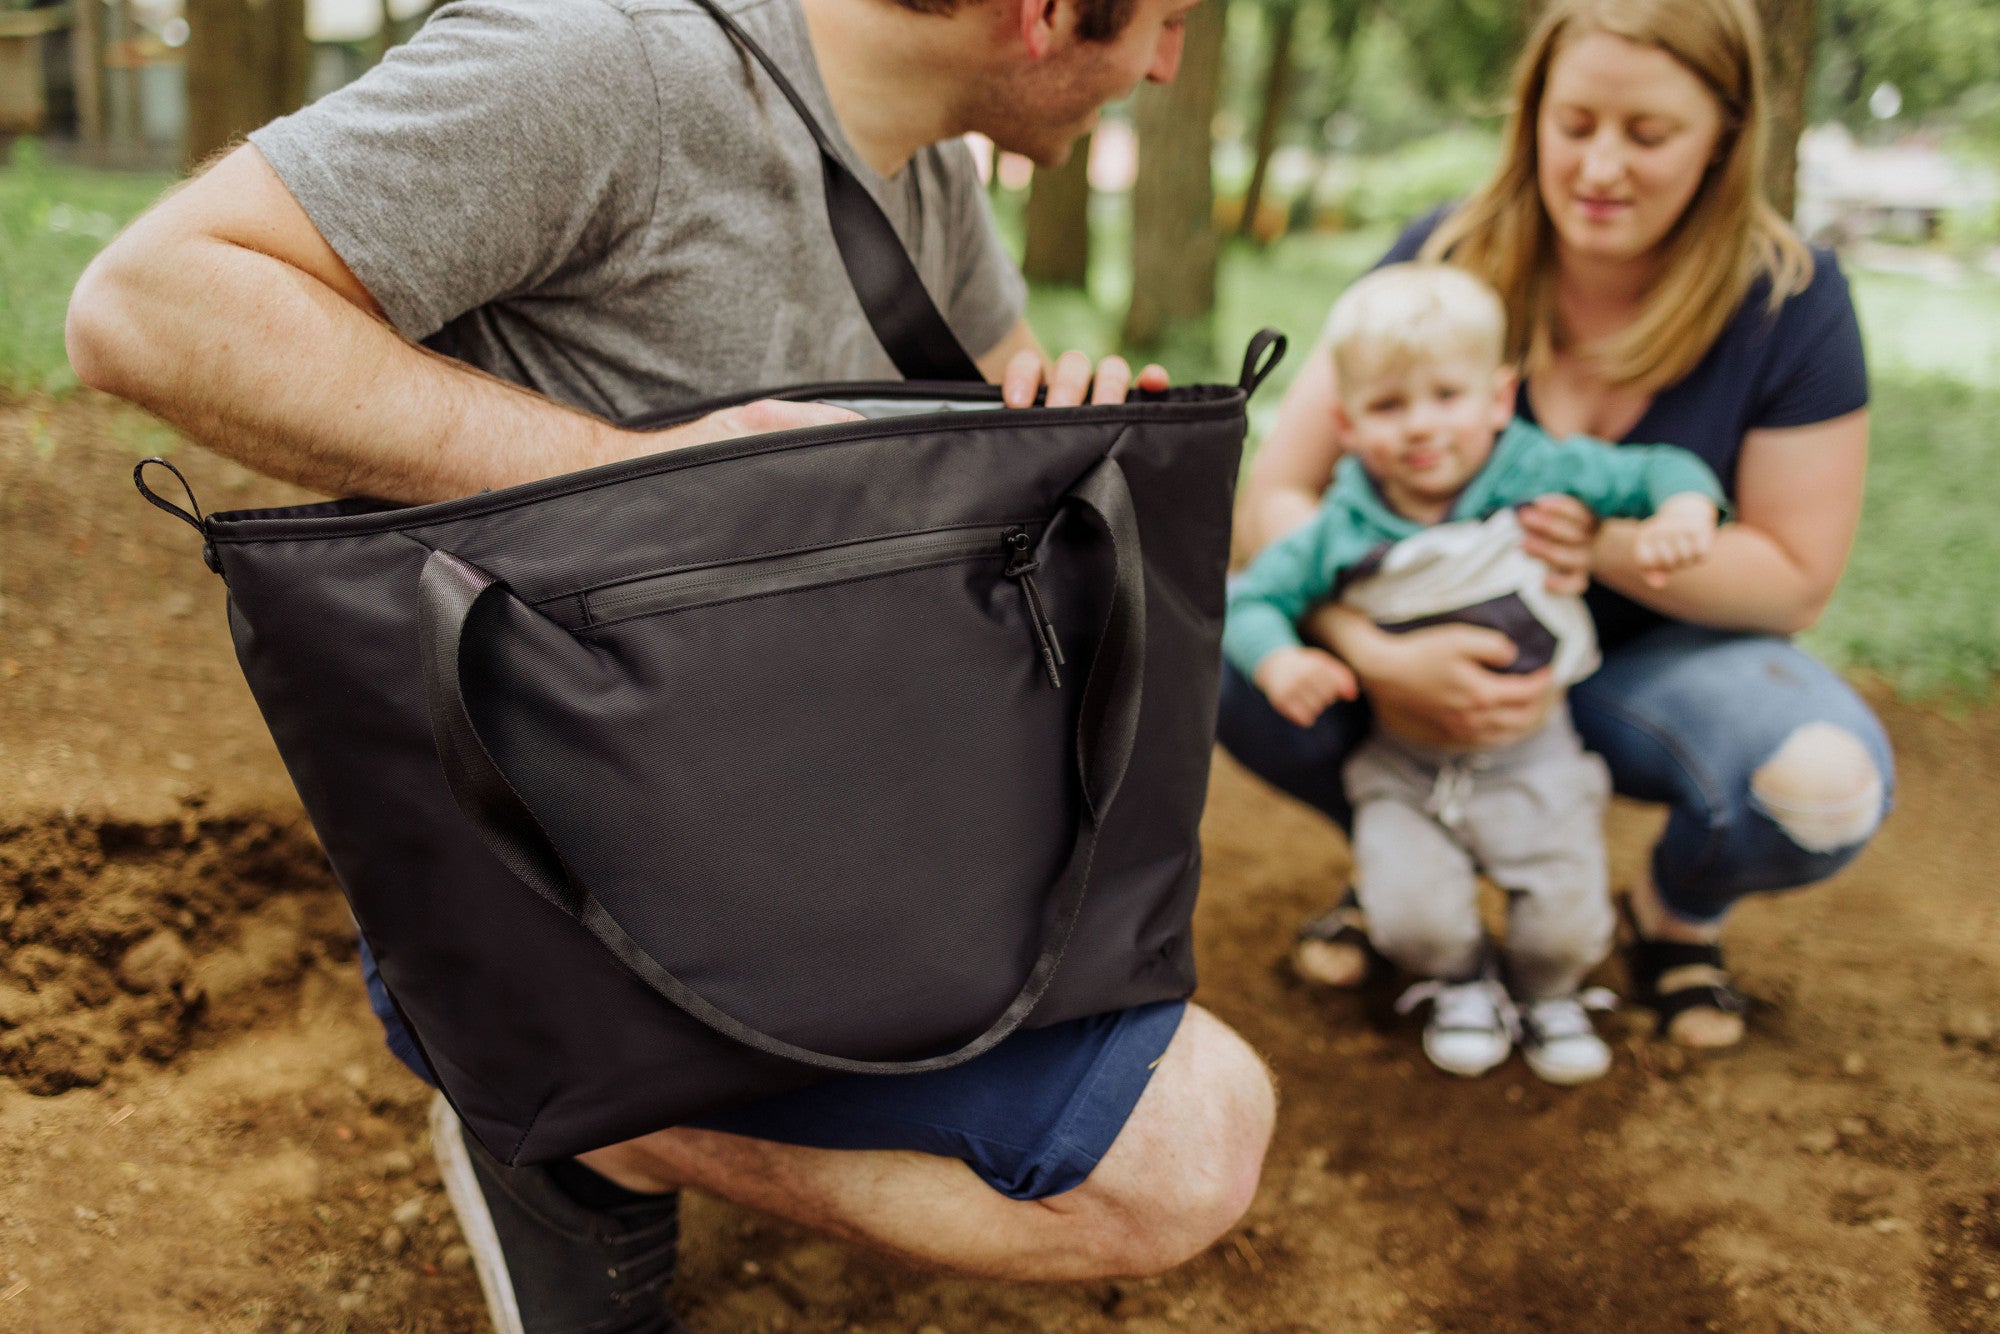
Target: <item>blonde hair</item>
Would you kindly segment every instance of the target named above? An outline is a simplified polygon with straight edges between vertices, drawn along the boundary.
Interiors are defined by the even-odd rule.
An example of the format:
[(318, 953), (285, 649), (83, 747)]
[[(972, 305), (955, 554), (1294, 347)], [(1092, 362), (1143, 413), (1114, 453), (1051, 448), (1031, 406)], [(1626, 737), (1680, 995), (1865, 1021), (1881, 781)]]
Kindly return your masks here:
[(1537, 130), (1550, 68), (1565, 44), (1588, 33), (1605, 33), (1665, 52), (1700, 80), (1715, 98), (1724, 121), (1716, 159), (1661, 246), (1663, 263), (1634, 323), (1588, 350), (1600, 373), (1613, 383), (1655, 391), (1684, 377), (1707, 352), (1760, 276), (1769, 277), (1771, 311), (1811, 281), (1812, 255), (1768, 202), (1763, 186), (1767, 113), (1762, 28), (1750, 0), (1552, 0), (1516, 64), (1503, 159), (1492, 178), (1439, 226), (1421, 250), (1425, 259), (1445, 259), (1482, 276), (1500, 293), (1510, 320), (1509, 356), (1529, 375), (1544, 367), (1561, 344), (1554, 302), (1555, 237), (1539, 192)]
[(1343, 392), (1386, 371), (1422, 364), (1444, 354), (1465, 354), (1497, 369), (1505, 355), (1507, 322), (1502, 302), (1492, 288), (1468, 270), (1437, 263), (1388, 264), (1362, 277), (1345, 290), (1329, 314), (1325, 335)]

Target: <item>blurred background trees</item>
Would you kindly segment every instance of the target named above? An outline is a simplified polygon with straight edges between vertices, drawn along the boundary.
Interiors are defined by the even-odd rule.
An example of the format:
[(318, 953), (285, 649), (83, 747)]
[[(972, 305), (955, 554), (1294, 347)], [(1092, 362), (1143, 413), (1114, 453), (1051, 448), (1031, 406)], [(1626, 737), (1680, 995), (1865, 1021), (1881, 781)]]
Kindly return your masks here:
[[(996, 218), (1030, 276), (1030, 319), (1048, 346), (1159, 357), (1180, 382), (1234, 377), (1244, 340), (1264, 324), (1287, 331), (1296, 350), (1252, 405), (1252, 448), (1340, 288), (1379, 257), (1402, 224), (1475, 188), (1495, 163), (1509, 67), (1540, 0), (1210, 0), (1195, 12), (1181, 82), (1112, 108), (1063, 169), (1041, 173), (1003, 155), (991, 181)], [(1889, 673), (1908, 685), (1986, 689), (2000, 671), (2000, 549), (1989, 529), (2000, 495), (1990, 422), (2000, 418), (2000, 0), (1755, 0), (1770, 28), (1776, 104), (1771, 188), (1806, 235), (1837, 250), (1861, 315), (1872, 370), (1875, 437), (1861, 542), (1814, 646), (1839, 662)], [(0, 0), (0, 362), (0, 404), (28, 404), (31, 442), (42, 407), (75, 390), (62, 347), (62, 314), (77, 274), (99, 248), (185, 168), (253, 124), (359, 76), (423, 22), (434, 0)], [(137, 449), (166, 448), (172, 437), (128, 413)]]
[(185, 46), (187, 119), (182, 157), (192, 169), (248, 132), (303, 105), (309, 78), (310, 48), (306, 34), (306, 0), (185, 0), (189, 36)]
[[(1025, 207), (1027, 271), (1066, 327), (1083, 323), (1070, 292), (1087, 292), (1103, 313), (1101, 340), (1189, 371), (1227, 359), (1213, 351), (1217, 301), (1229, 305), (1229, 269), (1284, 238), (1352, 236), (1407, 219), (1473, 189), (1494, 163), (1512, 62), (1542, 3), (1499, 0), (1225, 0), (1202, 7), (1222, 20), (1207, 163), (1194, 146), (1190, 112), (1208, 96), (1206, 64), (1190, 63), (1177, 90), (1143, 90), (1128, 110), (1113, 109), (1098, 132), (1088, 168), (1036, 174), (1029, 189), (995, 192), (1004, 223)], [(1772, 99), (1769, 193), (1780, 209), (1822, 240), (1944, 241), (1972, 247), (2000, 242), (2000, 4), (1992, 0), (1755, 0), (1767, 29)], [(1206, 234), (1189, 227), (1204, 165), (1213, 202)]]

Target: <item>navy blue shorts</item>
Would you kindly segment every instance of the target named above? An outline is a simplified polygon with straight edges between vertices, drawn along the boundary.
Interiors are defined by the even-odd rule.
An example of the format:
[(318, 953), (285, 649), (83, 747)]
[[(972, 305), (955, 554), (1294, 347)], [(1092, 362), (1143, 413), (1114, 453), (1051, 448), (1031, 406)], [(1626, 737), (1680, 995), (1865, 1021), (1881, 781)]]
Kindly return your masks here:
[[(910, 1150), (963, 1161), (994, 1190), (1018, 1200), (1052, 1197), (1081, 1185), (1110, 1147), (1132, 1111), (1179, 1024), (1187, 1003), (1172, 1000), (1015, 1034), (971, 1062), (945, 1070), (907, 1077), (846, 1076), (743, 1106), (692, 1125), (758, 1139), (835, 1150)], [(392, 1006), (372, 955), (363, 941), (361, 959), (371, 1007), (382, 1023), (391, 1052), (428, 1084), (436, 1082)]]

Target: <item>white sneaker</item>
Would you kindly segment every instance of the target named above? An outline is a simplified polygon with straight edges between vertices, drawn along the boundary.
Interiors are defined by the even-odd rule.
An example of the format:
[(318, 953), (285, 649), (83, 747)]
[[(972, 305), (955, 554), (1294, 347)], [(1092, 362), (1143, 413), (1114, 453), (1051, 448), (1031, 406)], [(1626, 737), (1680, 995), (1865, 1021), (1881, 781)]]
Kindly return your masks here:
[(1435, 980), (1419, 983), (1405, 991), (1396, 1004), (1397, 1013), (1407, 1013), (1427, 999), (1434, 1005), (1423, 1035), (1423, 1049), (1434, 1065), (1447, 1072), (1464, 1077), (1481, 1076), (1506, 1060), (1518, 1029), (1513, 1004), (1498, 981), (1489, 976), (1457, 984)]
[(1600, 987), (1588, 991), (1526, 1003), (1519, 1008), (1522, 1052), (1531, 1070), (1543, 1080), (1560, 1085), (1580, 1084), (1603, 1076), (1610, 1067), (1613, 1053), (1594, 1030), (1588, 1011), (1614, 1009), (1616, 998)]

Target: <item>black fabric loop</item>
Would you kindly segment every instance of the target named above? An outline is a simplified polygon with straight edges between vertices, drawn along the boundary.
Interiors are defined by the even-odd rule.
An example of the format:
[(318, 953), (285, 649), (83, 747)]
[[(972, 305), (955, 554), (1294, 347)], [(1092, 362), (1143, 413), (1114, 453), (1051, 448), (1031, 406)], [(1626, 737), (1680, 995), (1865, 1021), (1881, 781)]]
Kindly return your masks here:
[(1146, 642), (1144, 566), (1132, 500), (1120, 465), (1105, 457), (1063, 499), (1085, 511), (1106, 533), (1112, 544), (1112, 595), (1105, 629), (1087, 680), (1076, 737), (1076, 761), (1085, 807), (1065, 866), (1043, 899), (1037, 959), (1015, 997), (981, 1034), (954, 1050), (912, 1060), (862, 1060), (811, 1050), (758, 1030), (713, 1005), (653, 958), (571, 873), (549, 835), (480, 739), (466, 692), (465, 663), (485, 625), (482, 613), (509, 592), (489, 574), (446, 551), (433, 551), (419, 577), (418, 600), (424, 679), (438, 755), (453, 796), (495, 857), (540, 896), (579, 922), (633, 974), (686, 1014), (726, 1037), (760, 1052), (835, 1073), (908, 1074), (944, 1069), (971, 1060), (1019, 1029), (1041, 1000), (1062, 961), (1087, 894), (1099, 830), (1123, 782), (1137, 738)]
[[(187, 523), (203, 536), (202, 554), (204, 562), (213, 573), (223, 575), (223, 568), (191, 485), (175, 464), (162, 457), (152, 456), (142, 460), (134, 466), (133, 479), (137, 490), (149, 503)], [(150, 465), (158, 465), (170, 471), (182, 485), (192, 511), (184, 510), (152, 491), (144, 481), (144, 470)]]
[(713, 0), (697, 0), (727, 33), (764, 68), (811, 134), (821, 153), (825, 200), (832, 232), (855, 293), (881, 345), (905, 380), (982, 382), (984, 377), (931, 298), (892, 223), (863, 184), (841, 160), (831, 140), (793, 85), (766, 52)]
[[(204, 519), (190, 483), (177, 467), (165, 458), (153, 456), (142, 460), (133, 468), (133, 481), (140, 493), (148, 502), (187, 523), (206, 537)], [(192, 511), (185, 510), (160, 496), (149, 488), (144, 479), (144, 470), (151, 465), (164, 467), (173, 474), (183, 487)]]
[(1252, 395), (1281, 362), (1287, 350), (1289, 340), (1282, 332), (1266, 326), (1253, 335), (1246, 349), (1239, 380), (1239, 384), (1246, 396)]

